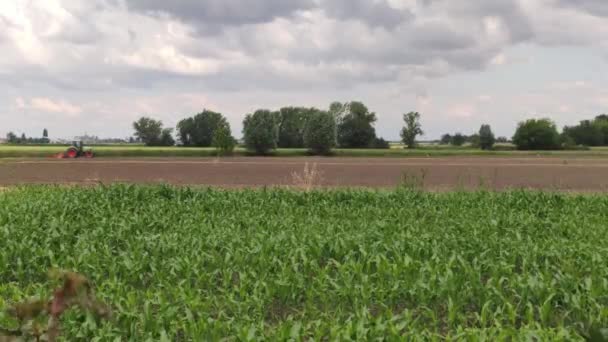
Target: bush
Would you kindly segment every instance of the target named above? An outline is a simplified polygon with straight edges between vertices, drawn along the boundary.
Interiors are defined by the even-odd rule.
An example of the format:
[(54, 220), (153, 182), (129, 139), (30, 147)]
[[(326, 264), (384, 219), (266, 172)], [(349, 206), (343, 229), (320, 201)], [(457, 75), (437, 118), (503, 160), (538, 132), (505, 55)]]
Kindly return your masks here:
[(236, 140), (231, 134), (231, 130), (229, 125), (225, 124), (220, 126), (215, 129), (212, 142), (213, 147), (215, 147), (218, 155), (227, 155), (233, 152), (236, 145)]
[(278, 130), (277, 115), (269, 110), (258, 110), (254, 113), (246, 116), (243, 122), (243, 132), (245, 145), (247, 149), (261, 155), (267, 154), (272, 150), (276, 149), (278, 138)]
[(384, 139), (382, 138), (376, 138), (372, 143), (371, 148), (376, 149), (390, 149), (390, 143)]
[(460, 133), (457, 133), (453, 136), (452, 137), (451, 144), (454, 146), (462, 146), (466, 142), (467, 138), (466, 136)]
[(520, 123), (519, 123), (515, 134), (513, 137), (513, 142), (516, 146), (518, 150), (553, 150), (560, 149), (561, 146), (560, 141), (561, 140), (555, 124), (549, 119), (531, 119)]
[(488, 150), (492, 149), (496, 141), (495, 137), (492, 131), (490, 126), (486, 124), (482, 125), (479, 131), (479, 147), (483, 150)]
[(310, 113), (304, 129), (304, 133), (303, 138), (305, 147), (309, 149), (314, 154), (329, 154), (336, 143), (336, 123), (334, 117), (327, 112), (317, 110)]

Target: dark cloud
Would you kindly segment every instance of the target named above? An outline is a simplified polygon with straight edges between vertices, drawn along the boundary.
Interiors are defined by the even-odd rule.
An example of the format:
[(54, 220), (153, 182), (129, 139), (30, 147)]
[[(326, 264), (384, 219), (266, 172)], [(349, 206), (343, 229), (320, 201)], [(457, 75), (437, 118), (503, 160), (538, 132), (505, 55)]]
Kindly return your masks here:
[(327, 0), (321, 3), (327, 15), (342, 20), (356, 19), (367, 23), (373, 26), (379, 26), (389, 28), (393, 28), (405, 21), (412, 19), (414, 16), (410, 10), (401, 10), (391, 7), (386, 0), (373, 1), (371, 0)]
[(558, 4), (562, 6), (581, 10), (593, 15), (598, 16), (608, 16), (608, 0), (558, 0)]
[(278, 17), (289, 17), (298, 11), (313, 8), (315, 4), (313, 0), (207, 0), (125, 0), (127, 6), (130, 10), (146, 13), (166, 14), (177, 19), (191, 24), (200, 29), (207, 31), (216, 30), (220, 27), (268, 22)]

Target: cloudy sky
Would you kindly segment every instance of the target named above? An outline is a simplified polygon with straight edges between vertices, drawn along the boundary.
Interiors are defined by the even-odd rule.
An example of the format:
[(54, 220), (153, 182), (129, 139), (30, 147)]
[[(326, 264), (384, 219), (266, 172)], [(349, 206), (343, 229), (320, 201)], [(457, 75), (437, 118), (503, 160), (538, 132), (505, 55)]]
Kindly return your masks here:
[(517, 122), (528, 117), (552, 117), (560, 127), (608, 111), (608, 0), (179, 0), (1, 0), (0, 11), (0, 135), (13, 131), (39, 137), (44, 127), (48, 128), (52, 136), (69, 138), (86, 132), (104, 137), (124, 137), (132, 134), (131, 124), (138, 116), (147, 115), (161, 119), (168, 126), (174, 126), (180, 119), (206, 108), (222, 112), (230, 119), (235, 135), (240, 136), (242, 116), (256, 109), (296, 105), (327, 107), (331, 101), (361, 100), (378, 114), (377, 132), (387, 139), (397, 139), (403, 113), (414, 110), (422, 113), (426, 139), (448, 132), (471, 133), (483, 123), (490, 123), (498, 135), (512, 135)]

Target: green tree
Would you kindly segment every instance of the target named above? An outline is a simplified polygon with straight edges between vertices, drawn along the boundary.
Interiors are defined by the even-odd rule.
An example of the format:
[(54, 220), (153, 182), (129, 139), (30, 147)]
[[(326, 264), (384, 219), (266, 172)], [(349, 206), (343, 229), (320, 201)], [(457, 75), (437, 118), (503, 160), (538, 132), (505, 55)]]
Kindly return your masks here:
[(453, 137), (449, 134), (445, 134), (441, 136), (440, 143), (442, 145), (447, 145), (451, 144), (452, 138)]
[(279, 114), (280, 115), (279, 130), (278, 147), (283, 148), (300, 148), (304, 147), (304, 131), (307, 119), (314, 110), (300, 107), (285, 107), (280, 109)]
[(390, 149), (390, 142), (382, 138), (376, 137), (373, 142), (371, 146), (371, 148), (376, 149)]
[(515, 134), (512, 139), (518, 150), (554, 150), (560, 148), (560, 136), (554, 123), (549, 119), (531, 119), (519, 123)]
[(226, 123), (226, 124), (221, 125), (215, 129), (213, 139), (212, 145), (216, 148), (218, 155), (227, 155), (232, 153), (236, 145), (236, 139), (232, 136), (231, 131), (230, 125)]
[(43, 130), (43, 136), (41, 140), (41, 143), (49, 143), (50, 141), (50, 139), (48, 137), (48, 131), (45, 127)]
[(330, 153), (332, 149), (336, 144), (336, 130), (337, 130), (335, 118), (331, 113), (319, 110), (309, 111), (309, 115), (305, 125), (303, 138), (305, 147), (309, 149), (314, 154), (319, 154), (324, 155)]
[(208, 147), (212, 145), (214, 131), (219, 127), (227, 124), (226, 118), (221, 113), (205, 110), (204, 111), (196, 115), (191, 118), (187, 118), (180, 121), (177, 126), (178, 137), (183, 146), (189, 146)]
[(173, 129), (171, 128), (163, 128), (159, 140), (159, 146), (174, 146), (175, 144), (175, 140), (173, 137), (172, 133)]
[(372, 112), (361, 102), (351, 102), (340, 107), (337, 103), (332, 104), (333, 110), (330, 106), (333, 115), (338, 117), (339, 121), (337, 129), (337, 138), (339, 146), (345, 148), (368, 148), (373, 142), (376, 136), (374, 125), (376, 121), (376, 114)]
[(467, 138), (466, 136), (460, 133), (457, 133), (452, 136), (451, 144), (454, 146), (462, 146), (466, 142)]
[(18, 138), (17, 135), (13, 132), (9, 132), (6, 137), (8, 143), (14, 144), (18, 142)]
[(403, 115), (403, 119), (405, 123), (404, 127), (402, 129), (401, 134), (402, 140), (408, 149), (414, 148), (416, 144), (416, 137), (419, 135), (424, 134), (421, 127), (420, 120), (420, 114), (417, 112), (411, 112)]
[(564, 127), (563, 132), (564, 135), (569, 137), (573, 140), (576, 145), (595, 146), (600, 146), (604, 144), (604, 134), (601, 125), (601, 120), (597, 122), (594, 120), (584, 120), (580, 121), (579, 125), (568, 127), (569, 126)]
[(277, 115), (269, 110), (258, 110), (252, 114), (247, 114), (243, 122), (243, 134), (246, 147), (251, 151), (261, 155), (268, 154), (269, 152), (277, 147), (278, 135), (278, 128)]
[(156, 146), (160, 145), (161, 141), (161, 136), (163, 132), (163, 126), (162, 121), (153, 119), (148, 117), (141, 117), (139, 120), (133, 123), (133, 127), (135, 131), (134, 135), (147, 146)]
[(179, 121), (177, 125), (177, 136), (181, 145), (184, 146), (192, 146), (192, 133), (194, 129), (194, 120), (191, 116), (190, 118), (186, 118)]
[(492, 149), (496, 141), (494, 134), (491, 129), (490, 125), (485, 124), (480, 127), (479, 134), (479, 147), (483, 150), (488, 150)]

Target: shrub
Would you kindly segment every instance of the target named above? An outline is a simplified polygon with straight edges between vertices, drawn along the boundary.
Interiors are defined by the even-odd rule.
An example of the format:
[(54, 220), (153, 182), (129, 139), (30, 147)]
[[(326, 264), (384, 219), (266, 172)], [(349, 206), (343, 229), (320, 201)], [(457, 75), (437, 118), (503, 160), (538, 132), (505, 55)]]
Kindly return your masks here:
[(372, 143), (371, 147), (375, 149), (390, 149), (390, 143), (384, 139), (382, 138), (378, 138), (377, 136)]
[(318, 111), (311, 112), (304, 128), (304, 145), (314, 154), (328, 154), (335, 145), (336, 143), (336, 123), (334, 117), (327, 112), (316, 110)]
[(513, 138), (513, 142), (516, 146), (518, 150), (550, 150), (561, 149), (560, 136), (554, 123), (549, 119), (531, 119), (520, 123), (519, 122), (517, 129)]
[(231, 131), (229, 125), (225, 124), (220, 126), (215, 129), (213, 136), (212, 144), (216, 149), (218, 155), (224, 155), (231, 154), (235, 147), (236, 143), (236, 139), (231, 135)]

